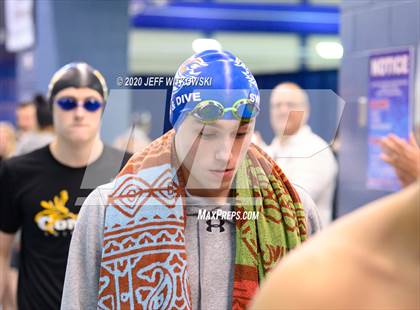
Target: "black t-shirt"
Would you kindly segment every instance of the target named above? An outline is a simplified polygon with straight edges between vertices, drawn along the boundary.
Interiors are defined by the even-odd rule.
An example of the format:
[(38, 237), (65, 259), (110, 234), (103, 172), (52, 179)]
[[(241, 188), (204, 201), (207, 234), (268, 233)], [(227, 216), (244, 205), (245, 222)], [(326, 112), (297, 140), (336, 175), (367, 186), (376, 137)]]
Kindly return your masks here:
[(43, 310), (60, 308), (63, 287), (68, 254), (72, 233), (76, 219), (83, 201), (96, 186), (110, 182), (129, 159), (130, 154), (126, 154), (106, 146), (98, 159), (87, 167), (74, 168), (63, 165), (53, 157), (48, 146), (28, 154), (10, 159), (2, 162), (0, 172), (0, 230), (7, 233), (13, 233), (22, 228), (18, 294), (18, 303), (19, 309), (38, 309)]

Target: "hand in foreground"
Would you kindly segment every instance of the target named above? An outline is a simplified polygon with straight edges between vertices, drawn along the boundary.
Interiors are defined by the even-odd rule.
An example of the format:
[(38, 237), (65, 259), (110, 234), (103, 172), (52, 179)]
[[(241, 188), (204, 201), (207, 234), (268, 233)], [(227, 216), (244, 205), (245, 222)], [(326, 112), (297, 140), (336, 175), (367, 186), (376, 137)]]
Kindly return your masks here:
[(416, 141), (413, 133), (410, 133), (409, 143), (393, 134), (391, 134), (384, 138), (379, 143), (382, 149), (381, 159), (390, 164), (394, 169), (403, 186), (407, 186), (415, 181), (420, 175), (420, 149)]

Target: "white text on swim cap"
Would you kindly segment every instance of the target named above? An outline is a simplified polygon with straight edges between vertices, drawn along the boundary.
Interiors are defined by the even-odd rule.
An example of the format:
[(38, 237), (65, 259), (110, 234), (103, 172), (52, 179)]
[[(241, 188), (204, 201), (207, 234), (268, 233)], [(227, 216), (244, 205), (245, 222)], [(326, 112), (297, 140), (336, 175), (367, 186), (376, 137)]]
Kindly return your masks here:
[(176, 104), (178, 105), (192, 101), (200, 102), (201, 101), (201, 96), (199, 92), (191, 92), (193, 93), (185, 94), (175, 98)]

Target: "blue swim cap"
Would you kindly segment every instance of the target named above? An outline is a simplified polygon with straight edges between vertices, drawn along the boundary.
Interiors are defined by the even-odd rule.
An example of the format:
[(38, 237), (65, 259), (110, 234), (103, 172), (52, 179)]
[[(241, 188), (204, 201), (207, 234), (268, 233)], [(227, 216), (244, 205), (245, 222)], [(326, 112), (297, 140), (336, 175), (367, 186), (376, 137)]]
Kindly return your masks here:
[[(253, 75), (239, 58), (227, 51), (207, 50), (194, 55), (187, 59), (179, 68), (176, 73), (173, 84), (170, 107), (170, 122), (174, 128), (178, 128), (187, 114), (193, 110), (197, 104), (203, 101), (210, 100), (218, 101), (226, 108), (232, 107), (235, 102), (241, 99), (248, 99), (255, 104), (255, 108), (259, 111), (260, 98), (258, 86)], [(223, 115), (223, 119), (236, 119), (232, 112), (228, 112)]]

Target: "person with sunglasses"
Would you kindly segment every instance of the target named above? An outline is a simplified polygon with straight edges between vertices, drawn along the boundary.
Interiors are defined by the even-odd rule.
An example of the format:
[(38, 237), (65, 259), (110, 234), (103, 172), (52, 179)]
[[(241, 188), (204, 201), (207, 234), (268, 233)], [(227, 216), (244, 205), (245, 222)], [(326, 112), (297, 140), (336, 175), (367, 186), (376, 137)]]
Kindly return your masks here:
[(48, 101), (52, 110), (55, 136), (50, 144), (27, 154), (10, 159), (2, 163), (0, 174), (0, 300), (5, 284), (5, 276), (15, 233), (21, 229), (21, 247), (19, 262), (18, 309), (59, 309), (61, 302), (62, 290), (71, 237), (82, 202), (96, 186), (110, 181), (127, 161), (130, 155), (104, 145), (99, 135), (100, 122), (107, 97), (107, 88), (103, 75), (86, 63), (71, 63), (58, 70), (54, 75), (49, 86)]
[[(85, 200), (71, 243), (61, 309), (244, 309), (269, 270), (287, 253), (297, 246), (319, 227), (314, 204), (307, 194), (297, 191), (273, 160), (251, 142), (256, 118), (260, 110), (260, 99), (258, 86), (252, 74), (241, 60), (227, 51), (208, 50), (192, 56), (181, 65), (176, 74), (172, 91), (169, 117), (173, 128), (130, 159), (114, 182), (99, 187)], [(200, 77), (212, 79), (212, 85), (198, 86), (184, 82)]]

